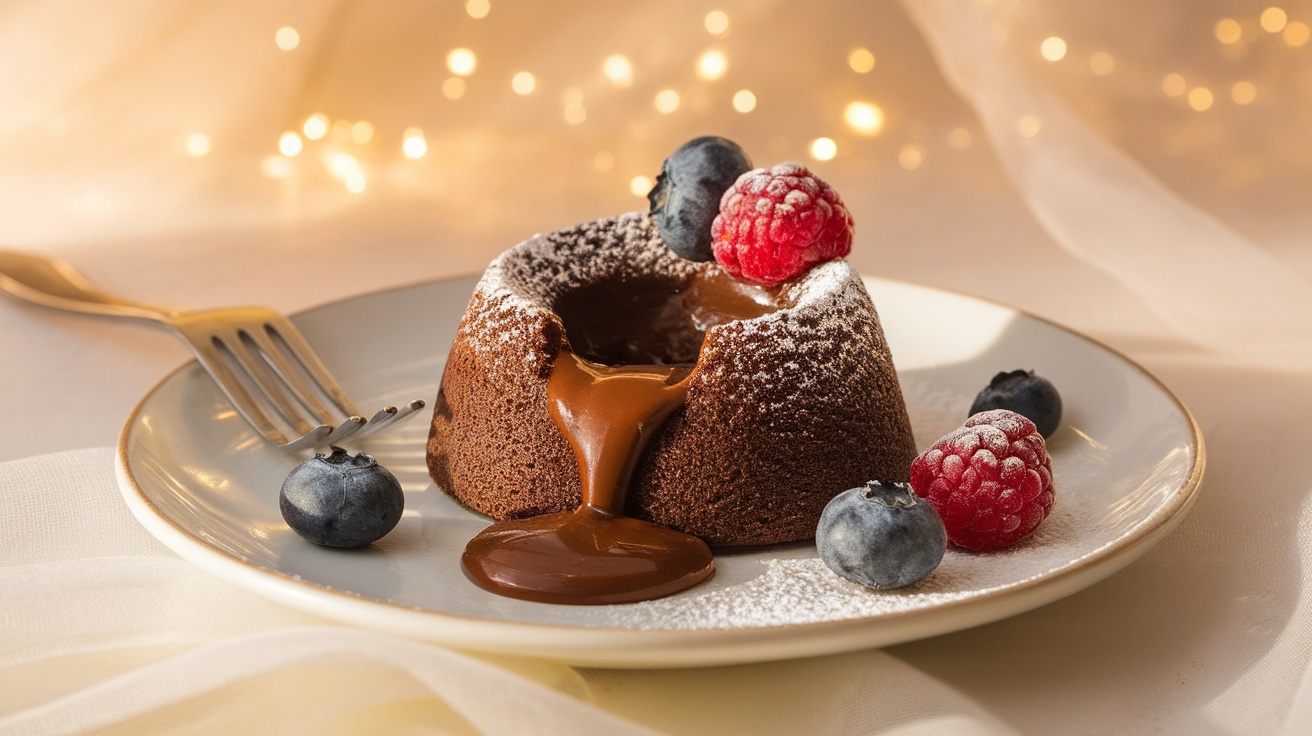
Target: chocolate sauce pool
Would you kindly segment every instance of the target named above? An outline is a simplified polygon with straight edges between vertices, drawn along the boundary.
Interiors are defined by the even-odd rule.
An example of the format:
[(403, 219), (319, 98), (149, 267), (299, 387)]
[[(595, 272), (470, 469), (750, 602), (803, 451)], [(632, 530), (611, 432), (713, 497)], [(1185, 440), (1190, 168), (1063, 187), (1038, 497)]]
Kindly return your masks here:
[(501, 595), (540, 602), (578, 604), (612, 604), (654, 599), (689, 588), (714, 574), (712, 551), (699, 538), (625, 515), (625, 496), (640, 455), (667, 416), (682, 406), (705, 329), (716, 323), (759, 316), (776, 309), (771, 292), (739, 283), (717, 272), (712, 276), (699, 275), (688, 282), (603, 283), (565, 296), (556, 306), (572, 347), (587, 358), (566, 350), (557, 355), (547, 386), (548, 408), (553, 422), (572, 446), (580, 471), (582, 503), (577, 510), (495, 523), (469, 541), (461, 561), (467, 576), (481, 587)]

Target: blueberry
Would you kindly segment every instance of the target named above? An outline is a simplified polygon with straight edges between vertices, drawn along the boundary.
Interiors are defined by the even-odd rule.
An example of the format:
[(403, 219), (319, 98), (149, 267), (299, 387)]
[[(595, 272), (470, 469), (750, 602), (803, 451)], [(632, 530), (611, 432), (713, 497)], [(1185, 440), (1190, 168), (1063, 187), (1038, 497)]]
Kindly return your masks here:
[(1062, 414), (1062, 401), (1058, 392), (1051, 382), (1037, 375), (1032, 371), (1017, 370), (1009, 372), (1001, 372), (994, 376), (989, 385), (978, 394), (970, 409), (970, 415), (993, 409), (1007, 409), (1020, 414), (1031, 420), (1045, 439), (1051, 436), (1060, 425)]
[(293, 469), (284, 481), (280, 492), (280, 509), (285, 522), (301, 536), (314, 543), (334, 547), (361, 547), (376, 541), (393, 529), (401, 518), (405, 497), (397, 479), (368, 454), (360, 453), (353, 457), (344, 449), (333, 447), (331, 455), (319, 454)]
[(821, 558), (828, 567), (843, 578), (871, 588), (888, 589), (906, 586), (923, 579), (939, 565), (946, 551), (947, 539), (945, 528), (934, 508), (920, 497), (907, 484), (872, 481), (863, 486), (845, 491), (832, 499), (824, 509), (817, 527), (816, 544)]
[(703, 136), (687, 142), (666, 159), (654, 187), (648, 194), (651, 214), (655, 216), (660, 233), (670, 248), (683, 258), (695, 261), (709, 261), (714, 259), (711, 243), (711, 224), (718, 213), (722, 194), (732, 186), (739, 176), (752, 168), (751, 162), (742, 148), (732, 141), (718, 136)]

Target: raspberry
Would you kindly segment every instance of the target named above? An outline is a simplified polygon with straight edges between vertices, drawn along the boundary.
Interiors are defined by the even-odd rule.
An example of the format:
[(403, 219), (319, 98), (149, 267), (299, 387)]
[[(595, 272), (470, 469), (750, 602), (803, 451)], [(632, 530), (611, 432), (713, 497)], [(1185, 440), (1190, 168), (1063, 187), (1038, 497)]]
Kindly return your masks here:
[(912, 488), (937, 510), (946, 528), (949, 541), (961, 547), (978, 550), (1009, 546), (1031, 533), (1050, 512), (1054, 499), (1051, 464), (1044, 441), (1032, 421), (1005, 408), (973, 414), (961, 427), (942, 438), (912, 462), (910, 470)]
[(811, 173), (800, 163), (791, 162), (745, 172), (722, 196), (719, 214), (712, 223), (713, 252), (718, 263), (733, 276), (769, 285), (777, 284), (799, 275), (817, 263), (846, 256), (851, 250), (854, 228), (852, 219), (841, 199), (831, 186)]

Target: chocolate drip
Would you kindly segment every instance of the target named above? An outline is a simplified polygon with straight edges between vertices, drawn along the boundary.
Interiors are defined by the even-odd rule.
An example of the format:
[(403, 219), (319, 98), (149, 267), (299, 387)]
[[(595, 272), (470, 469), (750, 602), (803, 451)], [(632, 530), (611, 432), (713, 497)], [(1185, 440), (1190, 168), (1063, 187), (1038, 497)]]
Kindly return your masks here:
[(495, 523), (468, 542), (462, 561), (466, 575), (479, 586), (502, 595), (541, 602), (583, 604), (625, 603), (660, 597), (688, 588), (713, 574), (713, 557), (707, 545), (696, 537), (624, 515), (625, 493), (640, 453), (665, 418), (683, 403), (693, 367), (686, 365), (635, 365), (607, 368), (564, 351), (558, 355), (547, 388), (550, 416), (573, 447), (580, 470), (583, 503), (577, 510)]
[(697, 537), (625, 516), (625, 494), (641, 453), (666, 417), (682, 405), (706, 329), (728, 321), (756, 317), (778, 309), (778, 293), (737, 281), (713, 268), (683, 281), (602, 282), (564, 295), (555, 306), (573, 350), (559, 353), (546, 389), (551, 420), (572, 445), (580, 471), (583, 503), (577, 510), (495, 523), (469, 541), (461, 561), (467, 576), (480, 587), (506, 596), (542, 602), (580, 604), (625, 603), (662, 597), (687, 588), (714, 574), (714, 563), (709, 547)]

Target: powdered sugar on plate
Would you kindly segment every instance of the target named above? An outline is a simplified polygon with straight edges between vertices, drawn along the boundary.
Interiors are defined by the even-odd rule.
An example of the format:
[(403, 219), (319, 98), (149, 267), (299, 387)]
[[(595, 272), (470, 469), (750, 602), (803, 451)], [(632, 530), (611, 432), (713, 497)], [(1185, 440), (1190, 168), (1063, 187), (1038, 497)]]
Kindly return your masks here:
[[(928, 578), (906, 589), (872, 591), (835, 575), (821, 562), (810, 543), (753, 549), (748, 552), (720, 551), (716, 556), (717, 578), (679, 596), (596, 611), (597, 623), (639, 629), (731, 629), (821, 623), (882, 616), (925, 609), (985, 596), (1026, 582), (1015, 578), (1016, 561), (1023, 560), (1036, 580), (1069, 563), (1072, 553), (1080, 557), (1081, 535), (1075, 526), (1082, 511), (1079, 501), (1063, 499), (1056, 511), (1031, 537), (1008, 549), (979, 553), (950, 548), (941, 565)], [(924, 448), (962, 424), (967, 415), (972, 397), (911, 376), (902, 376), (902, 385), (919, 448)]]

